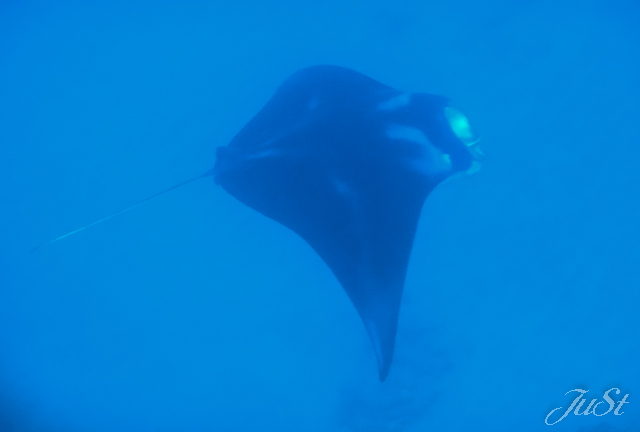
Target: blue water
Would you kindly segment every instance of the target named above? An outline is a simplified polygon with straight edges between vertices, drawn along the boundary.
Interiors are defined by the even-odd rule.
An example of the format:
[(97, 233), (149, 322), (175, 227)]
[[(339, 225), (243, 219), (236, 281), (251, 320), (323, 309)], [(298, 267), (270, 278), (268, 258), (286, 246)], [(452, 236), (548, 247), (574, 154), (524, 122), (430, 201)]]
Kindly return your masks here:
[[(499, 431), (619, 432), (640, 430), (639, 230), (640, 85), (640, 8), (635, 1), (467, 1), (185, 2), (46, 2), (4, 0), (0, 7), (0, 432), (213, 431)], [(209, 179), (198, 181), (76, 235), (29, 254), (31, 248), (213, 167), (216, 146), (225, 145), (268, 99), (280, 82), (297, 69), (318, 63), (350, 67), (396, 88), (449, 96), (468, 114), (488, 155), (481, 173), (442, 185), (426, 200), (406, 281), (395, 360), (387, 383), (379, 384), (374, 354), (362, 323), (335, 278), (311, 249), (290, 231), (237, 202)], [(621, 415), (569, 416), (551, 427), (544, 423), (553, 408), (569, 407), (577, 388), (588, 390), (586, 403), (614, 387), (621, 389), (615, 400), (629, 394)]]

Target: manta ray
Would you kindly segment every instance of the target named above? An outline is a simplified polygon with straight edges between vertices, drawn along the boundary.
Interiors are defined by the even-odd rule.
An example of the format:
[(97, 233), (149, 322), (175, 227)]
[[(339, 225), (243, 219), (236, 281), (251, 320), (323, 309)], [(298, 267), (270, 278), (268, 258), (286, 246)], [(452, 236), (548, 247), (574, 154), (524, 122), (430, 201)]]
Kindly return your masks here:
[(248, 122), (226, 146), (217, 148), (217, 159), (213, 172), (214, 180), (239, 201), (294, 231), (312, 247), (332, 271), (358, 312), (372, 342), (377, 359), (380, 382), (386, 380), (392, 361), (401, 297), (414, 237), (424, 200), (437, 185), (454, 174), (475, 171), (482, 154), (465, 116), (444, 97), (421, 93), (405, 93), (380, 83), (355, 71), (335, 66), (316, 66), (301, 70), (284, 81), (263, 108)]
[(53, 243), (202, 177), (213, 176), (216, 183), (241, 202), (292, 230), (309, 244), (332, 271), (357, 311), (371, 340), (376, 355), (380, 382), (386, 379), (392, 362), (398, 318), (403, 288), (416, 228), (425, 199), (437, 185), (454, 175), (477, 171), (482, 154), (466, 116), (444, 97), (423, 93), (406, 93), (380, 83), (360, 73), (339, 66), (314, 66), (299, 71), (285, 80), (266, 104), (237, 134), (227, 145), (217, 149), (217, 159), (212, 170), (142, 200), (137, 203), (46, 243)]

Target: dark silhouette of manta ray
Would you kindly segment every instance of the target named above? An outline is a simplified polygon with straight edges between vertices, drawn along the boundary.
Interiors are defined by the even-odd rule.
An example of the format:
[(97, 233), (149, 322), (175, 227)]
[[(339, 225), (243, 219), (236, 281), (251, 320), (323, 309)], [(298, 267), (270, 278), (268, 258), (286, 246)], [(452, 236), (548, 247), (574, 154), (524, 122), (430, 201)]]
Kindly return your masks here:
[(424, 200), (437, 185), (454, 174), (476, 171), (481, 154), (466, 117), (443, 97), (421, 93), (403, 93), (349, 69), (333, 66), (316, 66), (299, 71), (286, 80), (267, 104), (240, 131), (227, 146), (218, 148), (216, 165), (212, 170), (153, 195), (128, 207), (39, 246), (34, 250), (72, 235), (170, 191), (201, 178), (213, 175), (217, 183), (243, 203), (289, 228), (306, 240), (332, 270), (357, 310), (374, 345), (381, 382), (386, 379), (392, 361), (401, 297), (414, 236)]
[(299, 71), (287, 79), (263, 108), (240, 131), (227, 146), (218, 148), (213, 174), (216, 182), (241, 202), (289, 228), (306, 240), (330, 268), (340, 282), (359, 314), (372, 341), (377, 358), (380, 380), (385, 381), (392, 361), (401, 296), (415, 232), (424, 200), (437, 185), (454, 174), (475, 170), (480, 152), (465, 116), (450, 105), (446, 98), (422, 93), (403, 93), (349, 69), (333, 66), (316, 66)]

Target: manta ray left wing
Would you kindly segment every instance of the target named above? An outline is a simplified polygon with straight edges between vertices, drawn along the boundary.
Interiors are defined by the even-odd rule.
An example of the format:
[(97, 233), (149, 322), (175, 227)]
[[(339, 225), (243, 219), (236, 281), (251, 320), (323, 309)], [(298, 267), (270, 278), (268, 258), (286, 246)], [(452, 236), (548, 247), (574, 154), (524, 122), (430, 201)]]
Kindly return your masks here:
[(453, 174), (471, 170), (479, 153), (465, 117), (444, 98), (432, 95), (402, 93), (351, 70), (333, 66), (317, 66), (302, 70), (286, 80), (267, 104), (233, 139), (226, 147), (219, 148), (214, 173), (216, 182), (240, 201), (291, 229), (307, 241), (332, 270), (357, 310), (372, 341), (378, 362), (380, 381), (385, 380), (391, 364), (402, 291), (416, 228), (424, 200), (434, 187)]

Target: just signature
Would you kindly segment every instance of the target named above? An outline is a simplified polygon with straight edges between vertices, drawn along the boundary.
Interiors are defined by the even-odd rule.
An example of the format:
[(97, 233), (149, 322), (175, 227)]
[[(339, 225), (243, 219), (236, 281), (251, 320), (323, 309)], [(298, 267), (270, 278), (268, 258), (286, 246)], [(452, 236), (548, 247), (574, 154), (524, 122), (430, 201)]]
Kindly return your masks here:
[[(608, 394), (614, 390), (615, 390), (615, 395), (620, 394), (620, 390), (614, 387), (606, 391), (603, 397), (604, 401), (598, 402), (598, 399), (593, 399), (584, 411), (579, 412), (586, 400), (581, 398), (588, 392), (588, 390), (578, 389), (574, 389), (567, 392), (566, 395), (572, 392), (576, 392), (580, 393), (573, 401), (560, 418), (554, 422), (550, 424), (550, 418), (554, 412), (562, 409), (562, 407), (556, 408), (549, 413), (545, 419), (545, 424), (549, 425), (553, 425), (561, 421), (574, 409), (574, 415), (588, 415), (592, 414), (599, 417), (609, 414), (613, 410), (615, 415), (620, 415), (624, 414), (620, 410), (623, 405), (630, 403), (626, 401), (629, 394), (625, 394), (621, 400), (617, 402), (617, 406), (614, 411), (615, 402)], [(608, 405), (608, 409), (604, 412), (605, 407), (601, 407), (599, 413), (596, 411), (599, 405), (606, 402)]]

